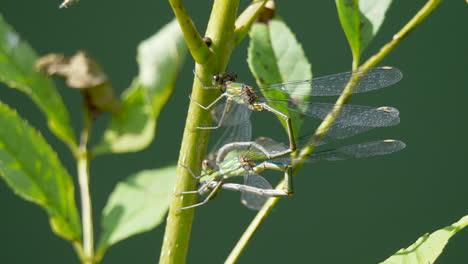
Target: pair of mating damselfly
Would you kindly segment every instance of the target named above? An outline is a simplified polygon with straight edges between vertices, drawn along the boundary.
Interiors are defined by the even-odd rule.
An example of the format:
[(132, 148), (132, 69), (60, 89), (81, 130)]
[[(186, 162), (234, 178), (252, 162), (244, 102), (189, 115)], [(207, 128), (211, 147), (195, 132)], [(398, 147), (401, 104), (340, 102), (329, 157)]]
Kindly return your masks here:
[[(228, 127), (208, 158), (203, 161), (203, 175), (197, 176), (202, 184), (197, 191), (182, 192), (182, 194), (197, 193), (201, 194), (210, 192), (202, 202), (184, 208), (192, 208), (203, 204), (215, 197), (220, 189), (242, 191), (241, 200), (243, 204), (252, 209), (260, 209), (267, 197), (292, 195), (291, 159), (284, 156), (295, 151), (298, 143), (307, 142), (313, 133), (296, 139), (290, 116), (278, 109), (285, 109), (319, 119), (324, 119), (336, 106), (332, 104), (298, 100), (293, 98), (308, 96), (335, 96), (340, 94), (353, 76), (359, 76), (360, 81), (354, 88), (353, 93), (360, 93), (387, 87), (401, 80), (402, 74), (398, 69), (391, 67), (378, 67), (365, 71), (345, 72), (303, 81), (292, 81), (271, 85), (261, 88), (264, 94), (276, 94), (275, 98), (259, 96), (253, 87), (235, 82), (236, 76), (232, 74), (220, 74), (213, 77), (215, 86), (203, 88), (210, 89), (220, 89), (222, 94), (209, 105), (204, 106), (196, 102), (200, 107), (208, 110), (225, 97), (227, 102), (216, 107), (218, 124), (211, 127), (195, 127), (199, 129), (214, 129), (224, 126)], [(315, 145), (322, 145), (338, 139), (343, 139), (375, 128), (395, 125), (399, 123), (399, 111), (391, 107), (377, 107), (350, 105), (344, 105), (327, 134), (317, 142), (311, 142)], [(406, 144), (397, 140), (383, 140), (352, 145), (312, 154), (305, 162), (315, 162), (323, 160), (339, 160), (389, 154), (404, 148)], [(289, 147), (265, 137), (251, 141), (251, 130), (250, 115), (251, 111), (269, 111), (285, 120), (289, 141)], [(284, 188), (280, 190), (273, 189), (267, 180), (258, 174), (266, 169), (283, 171), (285, 180)], [(244, 184), (228, 183), (228, 179), (237, 176), (244, 176)]]

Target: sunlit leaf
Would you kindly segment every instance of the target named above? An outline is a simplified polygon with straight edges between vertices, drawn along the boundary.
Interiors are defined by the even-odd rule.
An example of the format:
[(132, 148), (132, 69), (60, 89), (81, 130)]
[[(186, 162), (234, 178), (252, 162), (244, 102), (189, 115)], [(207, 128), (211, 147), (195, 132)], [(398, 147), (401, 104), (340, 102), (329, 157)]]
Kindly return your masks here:
[[(295, 80), (306, 80), (312, 78), (311, 65), (305, 55), (301, 45), (287, 26), (280, 18), (276, 17), (266, 23), (254, 23), (250, 32), (250, 42), (248, 50), (248, 63), (251, 71), (256, 79), (257, 83), (260, 87), (272, 84)], [(292, 117), (294, 131), (299, 131), (302, 123), (299, 112), (291, 111), (280, 105), (273, 105), (280, 111)], [(286, 94), (279, 94), (274, 91), (268, 91), (264, 90), (265, 96), (280, 99), (289, 99)], [(308, 96), (292, 98), (290, 99), (303, 100), (308, 100)], [(279, 118), (285, 127), (287, 127), (283, 119)], [(303, 87), (300, 94), (305, 94)], [(292, 93), (295, 91), (287, 91)]]
[(466, 226), (468, 225), (468, 216), (465, 216), (457, 222), (449, 226), (447, 226), (430, 234), (426, 234), (419, 238), (416, 242), (405, 249), (401, 249), (392, 256), (383, 262), (381, 264), (429, 264), (434, 263), (441, 253), (451, 237)]
[(156, 227), (162, 222), (167, 211), (172, 197), (172, 193), (175, 180), (176, 166), (172, 166), (161, 169), (147, 170), (132, 175), (122, 182), (118, 184), (110, 196), (108, 201), (103, 211), (102, 221), (103, 233), (99, 247), (100, 251), (105, 251), (106, 248), (124, 239), (136, 234), (148, 231)]
[(157, 118), (160, 111), (173, 91), (178, 71), (182, 65), (187, 50), (183, 36), (176, 20), (174, 20), (163, 28), (153, 36), (141, 43), (138, 48), (138, 62), (140, 70), (139, 75), (132, 84), (122, 95), (121, 99), (123, 106), (121, 112), (113, 115), (110, 125), (106, 130), (104, 134), (103, 141), (94, 149), (94, 153), (111, 152), (117, 153), (138, 151), (148, 146), (154, 138)]
[(80, 222), (76, 207), (74, 195), (74, 188), (72, 179), (62, 165), (56, 154), (44, 139), (40, 133), (35, 130), (18, 116), (19, 115), (4, 104), (0, 102), (0, 123), (2, 127), (0, 130), (0, 177), (3, 178), (16, 194), (29, 201), (36, 203), (46, 210), (50, 218), (50, 223), (54, 232), (63, 238), (74, 241), (80, 241), (81, 235)]
[(64, 105), (62, 100), (53, 83), (45, 78), (42, 74), (36, 71), (34, 67), (37, 57), (34, 51), (25, 41), (21, 40), (18, 34), (4, 21), (0, 14), (0, 81), (6, 83), (9, 87), (17, 89), (25, 93), (32, 98), (32, 99), (45, 114), (50, 130), (58, 137), (69, 145), (72, 149), (76, 148), (76, 142), (74, 133), (70, 125), (68, 112)]
[(336, 0), (336, 4), (341, 24), (350, 45), (353, 54), (353, 58), (358, 61), (362, 53), (378, 32), (385, 18), (386, 13), (391, 4), (391, 0), (383, 0), (379, 1), (371, 0)]
[(391, 0), (377, 0), (379, 1), (371, 0), (360, 0), (359, 3), (360, 14), (361, 24), (360, 23), (361, 31), (361, 52), (363, 51), (377, 34), (385, 18), (385, 15), (390, 6), (392, 2)]
[(361, 51), (360, 27), (359, 8), (358, 0), (336, 0), (336, 4), (340, 21), (343, 29), (350, 45), (354, 60), (359, 62)]

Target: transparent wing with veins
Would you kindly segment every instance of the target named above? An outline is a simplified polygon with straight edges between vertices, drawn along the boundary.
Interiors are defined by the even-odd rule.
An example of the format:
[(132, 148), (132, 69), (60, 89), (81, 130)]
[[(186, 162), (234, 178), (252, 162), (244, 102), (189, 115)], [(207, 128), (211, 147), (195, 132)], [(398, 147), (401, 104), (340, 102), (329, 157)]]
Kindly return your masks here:
[[(260, 90), (270, 91), (275, 90), (290, 94), (293, 99), (296, 96), (335, 96), (340, 95), (353, 75), (354, 74), (363, 75), (360, 81), (353, 90), (353, 93), (361, 93), (388, 87), (400, 81), (403, 76), (402, 72), (396, 68), (387, 66), (371, 68), (366, 72), (361, 70), (357, 71), (343, 72), (315, 78), (311, 80), (288, 81), (286, 82), (264, 86)], [(312, 92), (309, 91), (312, 86)]]
[[(344, 120), (341, 122), (336, 122), (330, 127), (328, 131), (319, 141), (313, 143), (317, 146), (328, 144), (335, 141), (343, 139), (363, 133), (380, 126), (391, 126), (396, 125), (400, 122), (398, 109), (388, 107), (381, 107), (379, 108), (373, 108), (366, 112), (363, 112), (354, 116), (355, 121), (350, 121)], [(268, 137), (260, 137), (254, 141), (261, 146), (270, 154), (274, 155), (275, 153), (279, 153), (287, 149), (286, 144), (277, 142)], [(251, 160), (267, 159), (268, 157), (258, 147), (251, 146), (245, 153)], [(314, 133), (311, 133), (297, 138), (298, 149), (310, 143), (310, 139)]]
[[(344, 146), (329, 150), (315, 152), (308, 157), (304, 162), (313, 163), (324, 161), (333, 161), (353, 159), (364, 158), (368, 158), (368, 157), (385, 155), (402, 150), (406, 147), (405, 143), (398, 140), (389, 139), (385, 140), (381, 140), (362, 143)], [(284, 163), (288, 164), (292, 161), (290, 157), (282, 157), (271, 161), (273, 162)], [(273, 140), (266, 144), (273, 144)]]
[[(241, 190), (241, 203), (250, 209), (255, 210), (259, 210), (263, 205), (266, 201), (269, 196), (261, 195), (251, 192)], [(260, 175), (253, 172), (249, 172), (244, 175), (244, 185), (266, 190), (273, 189), (271, 185), (265, 178)]]
[[(260, 97), (256, 101), (266, 103), (273, 106), (283, 107), (295, 112), (318, 119), (323, 119), (335, 106), (334, 104), (317, 102), (314, 100), (300, 100), (296, 99), (312, 96), (335, 96), (341, 94), (346, 85), (353, 74), (358, 74), (362, 75), (364, 71), (355, 71), (334, 74), (309, 80), (293, 81), (270, 85), (259, 89), (266, 97), (261, 96), (257, 90), (256, 94)], [(402, 73), (396, 68), (386, 66), (373, 68), (367, 71), (355, 88), (353, 89), (353, 93), (360, 93), (383, 88), (396, 83), (403, 77)], [(245, 109), (249, 107), (245, 104), (240, 104), (240, 107), (233, 107), (238, 104), (230, 100), (230, 103), (221, 104), (216, 106), (214, 110), (214, 116), (220, 117), (225, 107), (232, 108), (227, 110), (221, 125), (228, 126), (235, 124), (250, 117), (250, 110)], [(373, 107), (368, 106), (344, 105), (336, 121), (349, 124), (357, 121), (351, 117), (362, 114), (364, 112), (369, 112)], [(234, 90), (241, 89), (242, 85), (227, 82), (224, 84), (227, 90), (232, 89)], [(379, 126), (379, 116), (369, 117), (368, 123), (374, 123), (375, 126)], [(233, 101), (243, 101), (241, 97), (242, 92), (233, 93), (229, 96), (237, 99)]]
[[(252, 137), (252, 126), (249, 118), (242, 120), (237, 120), (233, 125), (227, 126), (225, 130), (221, 136), (211, 149), (210, 154), (216, 154), (219, 149), (225, 145), (230, 143), (237, 142), (241, 142), (250, 141)], [(250, 110), (244, 107), (243, 112), (250, 112)], [(237, 105), (235, 106), (241, 107), (241, 105)]]
[[(380, 140), (339, 147), (335, 149), (316, 152), (307, 158), (304, 162), (334, 161), (351, 159), (364, 158), (375, 156), (386, 155), (403, 149), (407, 146), (401, 141), (395, 140)], [(241, 191), (241, 202), (250, 209), (257, 210), (261, 208), (265, 202), (267, 198), (271, 196), (271, 191), (273, 188), (269, 182), (265, 178), (251, 170), (247, 169), (244, 174), (244, 185), (236, 184), (225, 184), (227, 189)], [(286, 147), (284, 144), (278, 143), (271, 139), (263, 137), (256, 140), (255, 143), (260, 145), (269, 150), (274, 151), (282, 147)], [(273, 160), (269, 160), (268, 163), (283, 164), (291, 164), (291, 157), (283, 157)], [(252, 153), (260, 153), (253, 148)]]

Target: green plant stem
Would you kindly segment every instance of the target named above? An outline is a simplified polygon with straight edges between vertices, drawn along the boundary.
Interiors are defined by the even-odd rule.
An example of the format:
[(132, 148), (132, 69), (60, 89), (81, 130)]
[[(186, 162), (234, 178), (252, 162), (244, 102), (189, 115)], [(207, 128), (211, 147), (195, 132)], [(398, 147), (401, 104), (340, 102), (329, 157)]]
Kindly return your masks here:
[(212, 54), (210, 50), (207, 46), (200, 34), (193, 23), (181, 0), (170, 0), (169, 2), (178, 21), (182, 31), (189, 50), (191, 54), (195, 61), (199, 64), (204, 64), (209, 61)]
[(401, 40), (427, 17), (443, 0), (429, 0), (418, 12), (398, 33), (393, 36), (392, 40), (381, 48), (378, 53), (369, 58), (364, 64), (362, 64), (360, 68), (369, 68), (374, 66), (382, 60)]
[[(196, 203), (197, 195), (179, 195), (183, 191), (194, 190), (196, 186), (196, 180), (186, 168), (190, 168), (193, 172), (199, 172), (201, 164), (208, 143), (209, 130), (192, 129), (195, 127), (204, 125), (211, 120), (210, 113), (191, 102), (189, 108), (180, 151), (173, 199), (169, 210), (160, 258), (160, 263), (185, 263), (190, 237), (190, 233), (195, 209), (182, 210), (180, 208)], [(230, 56), (234, 47), (233, 40), (234, 25), (238, 8), (239, 0), (215, 0), (208, 25), (206, 35), (212, 39), (211, 49), (213, 54), (205, 64), (197, 64), (195, 68), (196, 74), (204, 83), (209, 83), (213, 74), (224, 71)], [(206, 105), (215, 98), (219, 91), (204, 89), (199, 80), (194, 76), (191, 98), (200, 103)], [(174, 0), (169, 0), (173, 9), (180, 8), (180, 1)], [(181, 25), (188, 17), (182, 14), (176, 17)], [(188, 36), (184, 34), (187, 42)]]
[(73, 247), (79, 258), (82, 263), (85, 263), (85, 260), (86, 258), (84, 254), (83, 249), (81, 242), (75, 241), (73, 242), (72, 243)]
[(259, 15), (263, 8), (269, 0), (253, 0), (251, 4), (240, 14), (235, 23), (235, 30), (234, 32), (235, 36), (235, 40), (234, 40), (236, 45), (240, 43), (245, 37), (249, 31), (253, 23)]
[[(298, 157), (293, 164), (294, 168), (293, 175), (296, 175), (298, 171), (302, 166), (305, 160), (313, 151), (315, 147), (315, 142), (318, 142), (326, 133), (337, 117), (343, 105), (350, 99), (353, 89), (361, 78), (359, 75), (354, 75), (349, 82), (336, 102), (336, 106), (326, 117), (321, 123), (316, 132), (311, 140), (311, 144), (302, 149)], [(383, 59), (390, 51), (394, 49), (403, 38), (429, 15), (443, 0), (429, 0), (413, 18), (393, 37), (391, 41), (382, 47), (376, 54), (371, 57), (363, 64), (359, 68), (359, 70), (365, 70), (373, 67)], [(271, 197), (267, 201), (249, 225), (227, 258), (225, 263), (235, 263), (238, 259), (248, 243), (260, 225), (266, 218), (278, 201), (279, 197)], [(281, 181), (275, 189), (282, 189), (285, 181)]]
[[(250, 241), (257, 229), (260, 225), (266, 218), (279, 200), (279, 197), (272, 197), (268, 199), (244, 232), (243, 234), (235, 246), (226, 260), (224, 264), (229, 264), (236, 263), (241, 254), (244, 250)], [(283, 185), (284, 181), (282, 181), (278, 186)]]
[(89, 112), (85, 111), (85, 116), (84, 127), (81, 133), (80, 138), (79, 153), (77, 159), (78, 180), (79, 182), (81, 202), (82, 214), (83, 243), (83, 251), (84, 257), (81, 261), (85, 264), (92, 264), (94, 257), (94, 245), (93, 224), (92, 209), (91, 196), (89, 186), (89, 159), (87, 147), (90, 135), (92, 121)]

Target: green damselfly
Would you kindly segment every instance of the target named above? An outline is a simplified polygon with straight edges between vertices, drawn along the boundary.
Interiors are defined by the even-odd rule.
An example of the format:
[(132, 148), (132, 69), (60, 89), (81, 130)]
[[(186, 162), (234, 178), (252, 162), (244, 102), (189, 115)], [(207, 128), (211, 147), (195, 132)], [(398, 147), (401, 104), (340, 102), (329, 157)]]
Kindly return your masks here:
[[(224, 145), (219, 151), (215, 163), (211, 160), (205, 160), (203, 165), (205, 173), (200, 176), (200, 183), (202, 183), (198, 190), (194, 191), (183, 192), (182, 194), (196, 193), (201, 194), (209, 193), (205, 199), (200, 203), (185, 207), (184, 209), (196, 207), (204, 204), (216, 196), (220, 189), (224, 189), (242, 192), (241, 201), (244, 205), (251, 209), (258, 210), (264, 203), (268, 197), (281, 196), (288, 196), (292, 194), (291, 157), (283, 157), (271, 160), (268, 157), (282, 151), (286, 146), (271, 139), (263, 137), (259, 137), (256, 141), (250, 142), (234, 142)], [(308, 162), (331, 161), (370, 157), (389, 154), (401, 150), (406, 146), (402, 141), (394, 140), (381, 140), (340, 147), (335, 149), (317, 152), (314, 153), (303, 162)], [(263, 177), (259, 173), (265, 170), (275, 170), (284, 172), (285, 183), (282, 190), (273, 189), (270, 183)], [(244, 179), (244, 184), (231, 183), (226, 182), (229, 178), (243, 175)]]
[[(198, 129), (216, 129), (223, 125), (231, 125), (241, 123), (250, 116), (250, 110), (257, 111), (269, 111), (282, 118), (286, 123), (289, 142), (289, 147), (277, 154), (274, 158), (287, 154), (296, 150), (295, 134), (290, 116), (277, 109), (284, 108), (304, 115), (322, 119), (334, 108), (334, 104), (323, 103), (294, 99), (306, 96), (335, 96), (340, 94), (353, 76), (358, 75), (361, 79), (354, 89), (352, 93), (361, 93), (379, 89), (392, 85), (402, 79), (402, 73), (394, 67), (384, 66), (365, 70), (339, 73), (317, 78), (310, 80), (292, 81), (269, 85), (259, 89), (265, 94), (269, 94), (268, 98), (258, 95), (254, 87), (241, 83), (235, 82), (237, 75), (224, 73), (213, 76), (213, 82), (216, 86), (204, 86), (205, 89), (220, 89), (222, 94), (206, 107), (194, 101), (199, 106), (206, 110), (210, 109), (222, 99), (226, 97), (226, 102), (222, 107), (217, 126), (207, 127), (194, 127)], [(343, 105), (342, 109), (335, 122), (340, 123), (344, 126), (353, 122), (360, 122), (352, 117), (369, 111), (370, 107)], [(233, 103), (243, 106), (235, 108), (244, 110), (233, 111)]]
[[(198, 190), (185, 192), (183, 194), (197, 193), (202, 194), (210, 192), (203, 202), (183, 208), (191, 208), (204, 204), (215, 196), (221, 188), (226, 189), (242, 191), (241, 201), (249, 208), (255, 209), (260, 206), (267, 196), (283, 196), (292, 194), (292, 181), (290, 174), (289, 158), (271, 158), (278, 157), (278, 153), (284, 155), (285, 145), (263, 137), (255, 142), (251, 142), (251, 123), (248, 118), (241, 123), (228, 127), (224, 133), (215, 145), (211, 154), (202, 162), (203, 174), (197, 177), (202, 184)], [(329, 129), (328, 133), (318, 142), (314, 142), (315, 145), (321, 145), (359, 134), (374, 128), (395, 125), (399, 123), (399, 113), (397, 109), (390, 107), (367, 107), (367, 112), (363, 111), (356, 115), (349, 118), (356, 121), (336, 122)], [(315, 154), (307, 161), (317, 161), (327, 156), (330, 161), (335, 154), (335, 159), (344, 159), (344, 155), (348, 152), (349, 158), (356, 158), (387, 154), (397, 150), (403, 143), (399, 141), (391, 142), (377, 141), (381, 143), (374, 142), (355, 145)], [(286, 185), (283, 190), (273, 190), (268, 182), (257, 173), (267, 169), (284, 171)], [(226, 183), (228, 179), (237, 176), (244, 176), (244, 184)], [(312, 135), (307, 135), (297, 139), (298, 142), (307, 142)]]

